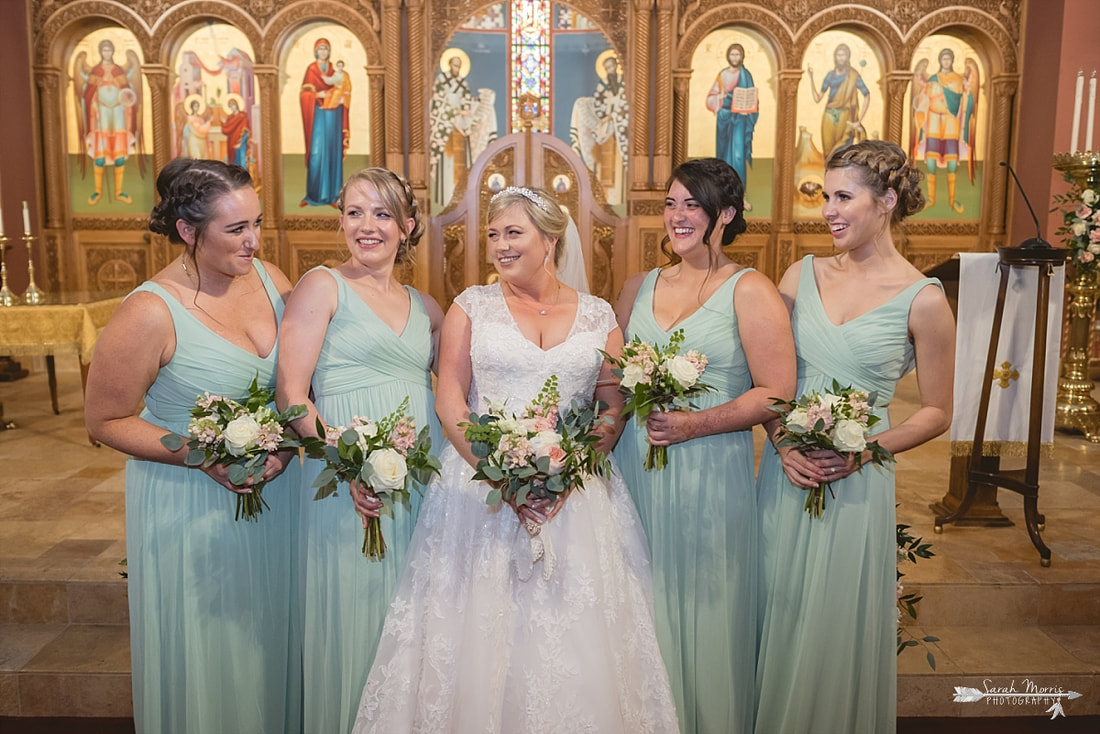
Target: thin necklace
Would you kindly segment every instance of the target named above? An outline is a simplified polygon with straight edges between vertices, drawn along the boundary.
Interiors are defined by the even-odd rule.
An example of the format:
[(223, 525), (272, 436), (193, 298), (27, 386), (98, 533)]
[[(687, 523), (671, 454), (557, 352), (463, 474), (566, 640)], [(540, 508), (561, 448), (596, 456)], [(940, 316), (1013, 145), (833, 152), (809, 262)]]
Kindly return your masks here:
[(190, 280), (193, 277), (186, 264), (185, 259), (182, 255), (180, 260), (182, 268), (185, 273)]
[[(546, 316), (552, 308), (556, 307), (560, 299), (560, 290), (561, 286), (560, 281), (555, 281), (556, 285), (554, 302), (547, 306), (539, 308), (538, 312), (540, 316)], [(508, 286), (509, 292), (518, 300), (520, 300), (509, 282), (505, 280), (503, 283)], [(540, 306), (543, 305), (536, 300), (534, 302)]]

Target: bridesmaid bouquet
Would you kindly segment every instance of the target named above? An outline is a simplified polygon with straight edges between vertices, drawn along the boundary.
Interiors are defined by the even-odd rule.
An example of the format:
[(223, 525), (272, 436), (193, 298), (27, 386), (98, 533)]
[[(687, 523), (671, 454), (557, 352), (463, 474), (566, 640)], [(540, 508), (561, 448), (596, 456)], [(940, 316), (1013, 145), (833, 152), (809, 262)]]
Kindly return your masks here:
[[(843, 389), (834, 378), (831, 391), (812, 392), (792, 401), (773, 398), (773, 405), (768, 408), (782, 414), (776, 438), (776, 446), (793, 446), (801, 450), (830, 450), (840, 454), (854, 455), (857, 466), (862, 466), (862, 452), (871, 450), (871, 462), (879, 466), (894, 461), (893, 454), (876, 442), (867, 440), (869, 429), (881, 419), (871, 412), (877, 395), (849, 387)], [(830, 482), (826, 482), (809, 491), (804, 507), (806, 512), (817, 518), (821, 518), (825, 507), (825, 489), (835, 499)]]
[[(382, 500), (385, 512), (391, 512), (395, 497), (408, 509), (410, 497), (408, 483), (410, 477), (420, 485), (426, 485), (433, 474), (438, 474), (441, 467), (439, 459), (430, 453), (432, 443), (427, 425), (417, 434), (415, 420), (407, 416), (408, 402), (407, 396), (394, 412), (376, 422), (358, 416), (346, 427), (326, 427), (318, 418), (317, 431), (325, 438), (305, 437), (301, 441), (307, 456), (324, 461), (326, 465), (312, 484), (317, 490), (314, 500), (321, 500), (336, 494), (339, 483), (357, 481), (369, 488)], [(378, 517), (366, 518), (362, 553), (370, 560), (384, 559), (386, 546)]]
[(217, 464), (228, 467), (228, 477), (234, 485), (242, 486), (252, 478), (251, 493), (237, 495), (235, 520), (255, 521), (267, 505), (261, 496), (264, 483), (261, 479), (266, 468), (266, 461), (270, 453), (289, 448), (297, 448), (300, 444), (286, 433), (289, 422), (307, 414), (305, 405), (294, 405), (281, 413), (268, 407), (274, 400), (274, 390), (258, 387), (258, 375), (252, 382), (243, 403), (206, 392), (197, 398), (188, 427), (189, 439), (173, 433), (165, 434), (160, 441), (168, 450), (177, 451), (186, 444), (189, 448), (185, 461), (185, 466), (205, 469)]
[[(694, 349), (680, 355), (680, 349), (684, 339), (683, 328), (672, 333), (668, 345), (662, 348), (636, 338), (632, 339), (624, 345), (620, 358), (615, 358), (600, 349), (601, 353), (613, 367), (612, 372), (620, 381), (620, 390), (625, 397), (624, 416), (633, 414), (640, 425), (652, 411), (685, 410), (694, 408), (689, 398), (714, 388), (699, 380), (708, 365), (707, 356)], [(649, 445), (644, 463), (645, 470), (661, 469), (667, 466), (667, 446)]]
[[(592, 475), (606, 477), (610, 476), (610, 462), (606, 455), (594, 448), (600, 437), (592, 432), (600, 421), (599, 412), (605, 406), (597, 401), (583, 406), (575, 404), (563, 412), (559, 411), (560, 394), (556, 375), (552, 375), (546, 382), (536, 399), (518, 415), (505, 415), (503, 405), (490, 403), (486, 414), (471, 413), (469, 422), (462, 423), (473, 453), (479, 459), (473, 479), (489, 481), (493, 486), (486, 499), (487, 504), (494, 505), (503, 500), (518, 505), (526, 504), (530, 498), (554, 498), (582, 486), (586, 477)], [(533, 535), (538, 531), (527, 528)]]

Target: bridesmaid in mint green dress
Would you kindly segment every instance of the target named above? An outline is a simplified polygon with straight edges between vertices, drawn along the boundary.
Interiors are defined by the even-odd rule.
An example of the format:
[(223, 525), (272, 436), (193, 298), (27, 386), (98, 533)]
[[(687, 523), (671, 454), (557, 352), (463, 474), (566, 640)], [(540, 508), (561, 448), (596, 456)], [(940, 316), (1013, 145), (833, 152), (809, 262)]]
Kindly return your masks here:
[[(669, 672), (683, 733), (751, 732), (757, 607), (756, 512), (752, 426), (768, 420), (773, 397), (790, 398), (795, 386), (794, 346), (787, 314), (772, 282), (760, 273), (736, 264), (721, 251), (747, 226), (743, 217), (743, 184), (730, 166), (717, 158), (688, 161), (672, 172), (664, 213), (671, 266), (637, 275), (626, 283), (617, 310), (625, 335), (663, 346), (677, 329), (684, 329), (683, 351), (698, 349), (710, 360), (701, 379), (716, 389), (694, 399), (697, 410), (652, 414), (644, 426), (631, 417), (614, 453), (637, 506), (652, 550), (657, 637)], [(642, 466), (649, 444), (668, 446), (668, 467), (646, 472)]]
[(206, 392), (233, 398), (245, 398), (252, 380), (273, 388), (279, 324), (290, 283), (280, 271), (254, 257), (260, 245), (261, 207), (246, 170), (217, 161), (178, 159), (164, 167), (156, 182), (161, 201), (151, 213), (149, 229), (185, 246), (183, 254), (132, 293), (117, 310), (98, 343), (88, 378), (85, 413), (90, 436), (131, 456), (126, 469), (126, 520), (134, 719), (137, 732), (260, 732), (280, 734), (300, 731), (299, 642), (292, 633), (299, 471), (294, 451), (268, 459), (263, 497), (268, 506), (255, 522), (235, 521), (236, 491), (223, 466), (204, 470), (182, 466), (187, 449), (171, 452), (159, 442), (168, 431), (185, 436), (196, 397)]
[[(370, 168), (353, 175), (345, 184), (338, 202), (350, 258), (336, 268), (318, 267), (305, 274), (289, 299), (280, 348), (278, 404), (308, 404), (310, 414), (294, 423), (302, 435), (315, 435), (318, 415), (329, 426), (348, 425), (356, 415), (377, 420), (393, 412), (408, 397), (408, 413), (419, 429), (430, 426), (434, 453), (442, 448), (431, 388), (431, 369), (442, 312), (431, 297), (397, 282), (394, 267), (408, 261), (424, 229), (413, 193), (405, 181), (386, 169)], [(354, 493), (355, 504), (345, 492), (314, 502), (313, 481), (323, 468), (322, 461), (306, 460), (302, 483), (304, 590), (304, 731), (309, 732), (349, 732), (377, 647), (387, 609), (396, 592), (422, 497), (413, 489), (410, 510), (395, 503), (392, 514), (381, 515), (381, 528), (387, 548), (383, 560), (369, 560), (362, 555), (363, 515), (378, 516), (380, 502), (367, 491)]]
[[(803, 453), (784, 446), (778, 452), (765, 448), (758, 484), (762, 546), (761, 638), (757, 668), (758, 703), (757, 734), (828, 732), (879, 734), (896, 730), (896, 550), (894, 466), (857, 468), (852, 457), (824, 451)], [(954, 341), (953, 317), (938, 281), (923, 277), (894, 247), (890, 226), (924, 207), (919, 175), (897, 145), (871, 140), (836, 152), (826, 165), (824, 217), (830, 226), (838, 254), (828, 258), (806, 257), (786, 272), (779, 289), (791, 309), (798, 354), (798, 394), (831, 389), (832, 381), (879, 393), (874, 412), (883, 419), (871, 429), (876, 441), (895, 454), (928, 440), (948, 429), (951, 414)], [(886, 412), (897, 382), (916, 364), (921, 408), (893, 428)], [(835, 499), (828, 494), (820, 520), (803, 511), (807, 490), (824, 481), (831, 482)]]

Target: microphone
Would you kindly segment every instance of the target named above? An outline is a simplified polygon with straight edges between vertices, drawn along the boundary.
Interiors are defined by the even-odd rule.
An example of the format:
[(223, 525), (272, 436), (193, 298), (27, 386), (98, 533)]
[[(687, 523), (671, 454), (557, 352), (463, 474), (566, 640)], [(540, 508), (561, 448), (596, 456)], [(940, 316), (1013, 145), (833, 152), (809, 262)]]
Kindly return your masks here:
[(999, 164), (1008, 170), (1014, 180), (1019, 191), (1028, 208), (1036, 227), (1036, 237), (1028, 239), (1021, 243), (1019, 247), (1025, 249), (1048, 248), (1052, 246), (1043, 239), (1041, 232), (1039, 221), (1027, 197), (1023, 187), (1011, 165), (1004, 161)]

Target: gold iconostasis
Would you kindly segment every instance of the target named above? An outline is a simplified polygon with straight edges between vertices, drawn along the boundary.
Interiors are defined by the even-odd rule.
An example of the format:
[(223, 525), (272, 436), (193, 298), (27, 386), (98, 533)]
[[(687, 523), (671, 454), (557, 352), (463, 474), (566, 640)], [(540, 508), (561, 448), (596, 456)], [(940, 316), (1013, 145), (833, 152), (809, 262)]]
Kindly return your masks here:
[(829, 252), (830, 238), (820, 215), (824, 162), (833, 150), (865, 138), (887, 139), (902, 145), (925, 171), (928, 206), (906, 226), (905, 254), (924, 270), (963, 250), (984, 251), (1005, 243), (1006, 161), (1019, 76), (1020, 2), (864, 2), (835, 8), (825, 0), (738, 3), (650, 0), (561, 3), (544, 0), (426, 3), (247, 0), (239, 4), (150, 0), (75, 2), (48, 0), (31, 3), (37, 122), (45, 172), (45, 280), (51, 290), (126, 291), (151, 275), (176, 255), (166, 241), (146, 231), (156, 172), (173, 157), (215, 158), (245, 166), (255, 179), (264, 206), (264, 253), (293, 279), (317, 264), (338, 262), (345, 256), (334, 204), (344, 177), (367, 165), (383, 165), (408, 176), (430, 218), (428, 232), (405, 278), (444, 301), (489, 272), (482, 234), (485, 205), (492, 192), (510, 184), (546, 186), (578, 223), (594, 292), (612, 299), (629, 273), (659, 264), (665, 180), (677, 162), (713, 155), (727, 160), (746, 181), (748, 231), (728, 248), (732, 257), (776, 277), (805, 252)]

